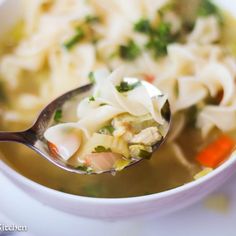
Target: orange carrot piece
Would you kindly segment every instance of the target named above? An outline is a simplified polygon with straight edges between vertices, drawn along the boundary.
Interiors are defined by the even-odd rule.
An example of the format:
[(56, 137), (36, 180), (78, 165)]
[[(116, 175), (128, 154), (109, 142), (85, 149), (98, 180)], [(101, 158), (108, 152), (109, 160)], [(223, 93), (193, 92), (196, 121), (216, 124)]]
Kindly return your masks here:
[(215, 168), (227, 158), (234, 148), (235, 146), (235, 141), (231, 138), (230, 137), (225, 135), (221, 135), (220, 137), (211, 143), (197, 155), (196, 159), (201, 165), (206, 167)]
[(144, 78), (145, 80), (150, 83), (153, 83), (155, 79), (155, 76), (154, 75), (146, 74), (145, 73)]
[(53, 157), (58, 157), (59, 156), (57, 146), (54, 144), (50, 142), (47, 142), (48, 147)]

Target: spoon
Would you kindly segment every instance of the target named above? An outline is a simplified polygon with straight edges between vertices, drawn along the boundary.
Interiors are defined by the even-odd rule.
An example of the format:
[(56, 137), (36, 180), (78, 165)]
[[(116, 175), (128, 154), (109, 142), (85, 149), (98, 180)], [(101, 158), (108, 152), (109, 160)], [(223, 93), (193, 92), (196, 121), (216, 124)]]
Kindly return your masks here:
[[(88, 174), (87, 172), (74, 167), (67, 164), (62, 159), (56, 158), (52, 156), (48, 147), (47, 142), (44, 136), (45, 131), (50, 127), (50, 124), (56, 111), (62, 107), (66, 102), (78, 96), (79, 100), (80, 100), (92, 93), (94, 85), (92, 84), (88, 84), (70, 91), (66, 93), (54, 100), (43, 109), (40, 113), (36, 121), (32, 126), (32, 127), (24, 131), (14, 132), (0, 132), (0, 142), (15, 142), (23, 144), (27, 146), (58, 167), (67, 171), (76, 173), (81, 174)], [(166, 121), (163, 127), (163, 136), (161, 140), (160, 140), (152, 146), (153, 152), (156, 151), (165, 139), (169, 130), (171, 117), (168, 99), (161, 110), (162, 116)], [(162, 92), (151, 84), (145, 81), (139, 81), (147, 90), (150, 96), (151, 97), (164, 96)], [(140, 80), (134, 78), (125, 78), (124, 81), (131, 84)], [(131, 163), (127, 167), (137, 163), (143, 159), (136, 159), (131, 161)], [(114, 170), (110, 170), (105, 172), (114, 172)]]

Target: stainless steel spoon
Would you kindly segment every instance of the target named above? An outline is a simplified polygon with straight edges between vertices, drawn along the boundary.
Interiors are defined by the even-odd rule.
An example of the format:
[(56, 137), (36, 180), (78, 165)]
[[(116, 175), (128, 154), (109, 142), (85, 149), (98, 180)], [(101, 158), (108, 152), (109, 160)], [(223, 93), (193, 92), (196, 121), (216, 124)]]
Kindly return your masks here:
[[(80, 100), (89, 94), (91, 94), (93, 89), (93, 84), (90, 84), (77, 88), (68, 92), (54, 100), (43, 109), (39, 115), (36, 121), (31, 128), (24, 131), (16, 132), (0, 132), (0, 142), (14, 142), (21, 143), (27, 146), (55, 165), (65, 170), (70, 172), (74, 172), (80, 174), (89, 174), (85, 171), (81, 170), (69, 165), (59, 158), (56, 158), (52, 156), (48, 147), (47, 142), (44, 137), (44, 133), (50, 125), (56, 111), (62, 107), (66, 102), (78, 96), (78, 100)], [(168, 101), (167, 100), (162, 110), (162, 116), (166, 121), (166, 125), (163, 127), (164, 131), (163, 133), (165, 134), (162, 139), (153, 145), (153, 151), (157, 150), (158, 148), (163, 142), (168, 132), (170, 125), (171, 115)], [(149, 83), (145, 81), (141, 81), (142, 85), (144, 85), (148, 91), (151, 97), (159, 96), (163, 96), (162, 92), (155, 87)], [(127, 78), (125, 81), (128, 83), (133, 83), (139, 81), (134, 78)], [(142, 160), (143, 159), (138, 159), (133, 161), (127, 166), (130, 166)], [(110, 172), (109, 170), (104, 172)]]

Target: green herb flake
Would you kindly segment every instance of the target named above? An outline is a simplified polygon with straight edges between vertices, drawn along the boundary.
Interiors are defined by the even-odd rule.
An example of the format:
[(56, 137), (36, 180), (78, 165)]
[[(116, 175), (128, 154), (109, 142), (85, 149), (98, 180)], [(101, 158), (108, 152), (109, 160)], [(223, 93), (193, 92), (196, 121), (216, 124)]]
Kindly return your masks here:
[(100, 18), (97, 16), (87, 15), (85, 18), (85, 22), (91, 24), (95, 23), (99, 23), (100, 22)]
[(139, 20), (136, 24), (135, 22), (134, 29), (136, 31), (141, 33), (150, 34), (148, 33), (152, 32), (152, 30), (150, 22), (148, 19), (143, 19)]
[(131, 84), (128, 83), (124, 81), (123, 81), (119, 84), (121, 85), (116, 86), (117, 91), (121, 93), (123, 92), (127, 92), (134, 89), (135, 88), (140, 85), (141, 85), (141, 82), (139, 81), (135, 83)]
[(81, 30), (83, 29), (79, 27), (76, 29), (76, 33), (67, 41), (62, 45), (68, 50), (72, 49), (73, 47), (83, 39), (85, 35), (83, 30)]
[(198, 15), (201, 16), (217, 15), (219, 14), (219, 11), (217, 7), (209, 0), (202, 0), (199, 7), (198, 11)]
[(58, 123), (61, 121), (62, 115), (62, 109), (58, 109), (58, 111), (57, 109), (54, 115), (54, 120), (57, 124)]
[(88, 77), (89, 81), (93, 84), (95, 84), (95, 77), (93, 72), (90, 72), (88, 75)]
[(96, 148), (95, 146), (93, 153), (97, 153), (106, 152), (111, 152), (111, 149), (110, 148), (106, 148), (103, 146), (97, 146)]
[(85, 166), (77, 166), (76, 169), (77, 169), (84, 172), (91, 173), (93, 172), (91, 171), (93, 171), (91, 167)]
[(120, 45), (119, 48), (119, 55), (122, 59), (130, 61), (135, 60), (141, 53), (141, 51), (139, 47), (133, 40), (129, 40), (129, 42), (125, 45)]
[(107, 125), (109, 126), (105, 126), (98, 131), (98, 133), (106, 135), (113, 135), (114, 130), (115, 130), (113, 126), (111, 125)]
[(89, 99), (89, 101), (95, 101), (95, 100), (94, 96), (90, 96)]
[(153, 50), (156, 57), (158, 57), (163, 56), (167, 54), (167, 48), (168, 44), (172, 42), (174, 39), (172, 35), (171, 34), (171, 28), (169, 23), (161, 22), (160, 23), (157, 28), (153, 30), (153, 34), (150, 38), (150, 39), (146, 46), (148, 47), (146, 48)]
[(163, 41), (157, 38), (158, 39), (152, 39), (148, 42), (147, 47), (147, 48), (152, 50), (154, 51), (154, 55), (157, 57), (165, 56), (167, 53), (167, 44)]
[(152, 155), (152, 153), (142, 149), (140, 149), (139, 152), (139, 157), (146, 159), (150, 159)]
[(99, 106), (104, 106), (109, 104), (106, 103), (103, 103), (99, 104)]
[(201, 0), (201, 2), (197, 12), (197, 15), (202, 17), (206, 17), (210, 15), (215, 15), (218, 20), (219, 24), (222, 25), (223, 23), (223, 17), (220, 10), (219, 9), (211, 0)]
[(171, 31), (171, 27), (169, 23), (164, 22), (160, 22), (160, 23), (156, 29), (156, 32), (157, 36), (161, 38), (162, 39), (170, 40), (171, 36), (170, 35)]
[(133, 158), (144, 158), (149, 159), (151, 157), (152, 153), (152, 148), (151, 146), (147, 146), (142, 144), (133, 144), (129, 146), (130, 156)]

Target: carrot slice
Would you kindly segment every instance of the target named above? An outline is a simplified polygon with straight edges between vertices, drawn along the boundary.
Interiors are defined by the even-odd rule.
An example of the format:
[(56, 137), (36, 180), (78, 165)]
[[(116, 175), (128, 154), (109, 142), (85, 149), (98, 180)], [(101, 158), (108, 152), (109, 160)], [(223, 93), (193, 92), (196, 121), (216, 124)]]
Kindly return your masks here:
[(59, 156), (58, 152), (59, 154), (57, 146), (54, 144), (50, 142), (47, 142), (47, 143), (49, 150), (53, 157), (57, 157)]
[(216, 167), (226, 159), (235, 147), (235, 141), (231, 138), (230, 137), (225, 135), (221, 135), (220, 137), (211, 143), (204, 149), (198, 154), (196, 158), (199, 163), (203, 166), (214, 168)]
[(148, 74), (144, 74), (144, 78), (147, 82), (152, 83), (154, 82), (155, 78), (155, 76), (153, 75)]

